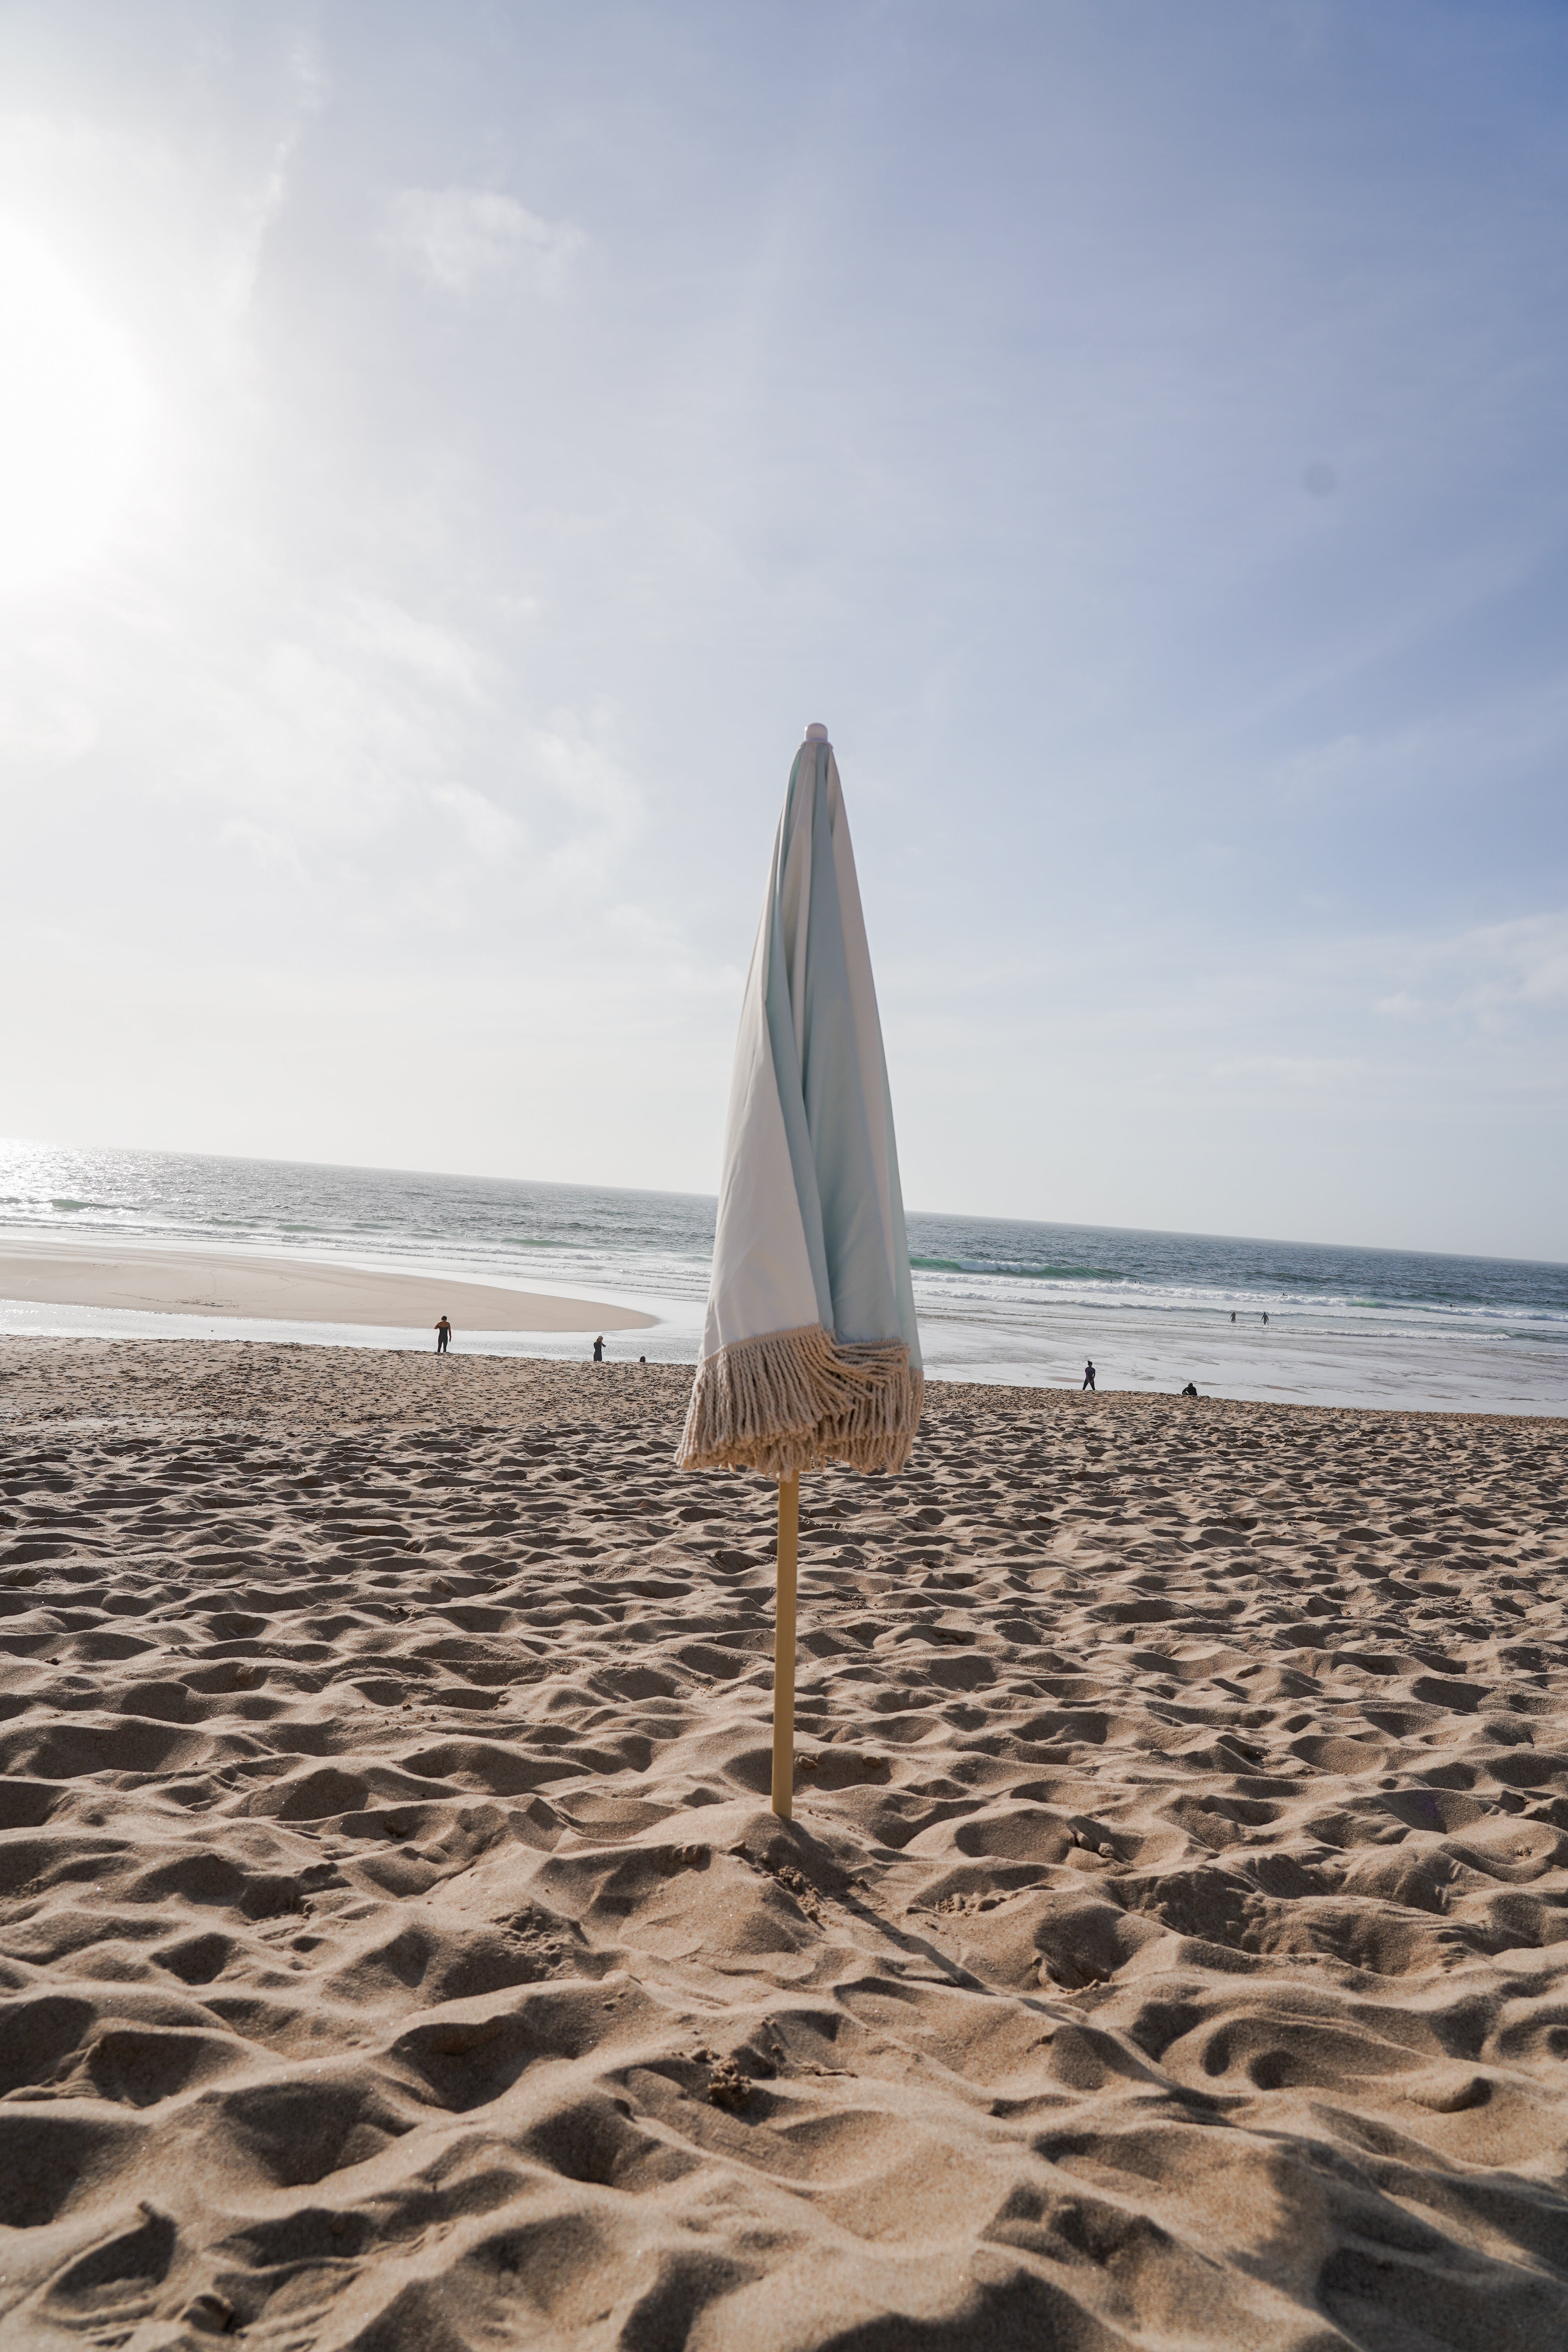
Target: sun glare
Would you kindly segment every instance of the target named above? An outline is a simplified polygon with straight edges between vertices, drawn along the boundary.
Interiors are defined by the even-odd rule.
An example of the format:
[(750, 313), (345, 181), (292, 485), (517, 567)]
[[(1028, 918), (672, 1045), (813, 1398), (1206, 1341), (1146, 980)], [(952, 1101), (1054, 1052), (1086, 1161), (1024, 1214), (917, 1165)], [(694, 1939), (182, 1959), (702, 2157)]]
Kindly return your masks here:
[(0, 589), (26, 588), (92, 562), (104, 549), (125, 509), (143, 460), (151, 405), (145, 378), (120, 330), (101, 313), (47, 248), (11, 224), (0, 220)]

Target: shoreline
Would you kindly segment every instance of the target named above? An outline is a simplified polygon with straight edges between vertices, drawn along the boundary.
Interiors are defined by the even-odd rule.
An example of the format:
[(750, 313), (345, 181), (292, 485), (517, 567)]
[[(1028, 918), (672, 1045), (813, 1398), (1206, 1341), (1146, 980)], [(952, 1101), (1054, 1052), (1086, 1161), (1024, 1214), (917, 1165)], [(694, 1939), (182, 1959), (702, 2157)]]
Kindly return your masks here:
[(442, 1312), (450, 1314), (456, 1329), (483, 1333), (573, 1333), (654, 1329), (658, 1319), (626, 1307), (443, 1276), (366, 1268), (314, 1259), (170, 1247), (155, 1244), (5, 1236), (0, 1239), (0, 1305), (48, 1306), (93, 1311), (374, 1328), (430, 1330)]
[[(431, 1241), (405, 1242), (386, 1262), (343, 1233), (340, 1256), (321, 1234), (299, 1244), (275, 1236), (245, 1248), (226, 1241), (0, 1226), (1, 1335), (191, 1341), (228, 1331), (254, 1341), (361, 1349), (421, 1345), (441, 1311), (453, 1318), (459, 1349), (494, 1356), (545, 1358), (597, 1331), (654, 1361), (692, 1361), (700, 1339), (703, 1301), (696, 1262), (642, 1265), (591, 1249), (500, 1252), (453, 1239), (444, 1258)], [(973, 1385), (1076, 1388), (1086, 1355), (1099, 1362), (1104, 1391), (1174, 1394), (1192, 1378), (1207, 1397), (1557, 1420), (1568, 1413), (1568, 1348), (1545, 1327), (1532, 1338), (1523, 1324), (1505, 1339), (1378, 1324), (1320, 1328), (1300, 1307), (1278, 1313), (1269, 1327), (1138, 1305), (1130, 1297), (1110, 1312), (1065, 1297), (1034, 1301), (1028, 1317), (1005, 1300), (930, 1301), (916, 1288), (927, 1377)]]
[[(694, 1362), (703, 1325), (703, 1302), (689, 1284), (629, 1282), (630, 1268), (565, 1256), (564, 1283), (522, 1287), (504, 1263), (338, 1256), (324, 1246), (211, 1246), (120, 1234), (19, 1233), (0, 1223), (0, 1337), (190, 1341), (219, 1336), (321, 1348), (394, 1348), (427, 1343), (437, 1315), (450, 1315), (458, 1350), (498, 1357), (547, 1357), (598, 1332), (655, 1362)], [(1078, 1387), (1083, 1357), (1097, 1357), (1104, 1392), (1173, 1396), (1194, 1378), (1205, 1398), (1554, 1421), (1568, 1417), (1568, 1348), (1543, 1340), (1507, 1344), (1413, 1331), (1321, 1331), (1279, 1317), (1273, 1328), (1190, 1323), (1125, 1307), (1107, 1318), (1059, 1301), (1026, 1328), (990, 1307), (964, 1319), (917, 1299), (928, 1380), (1026, 1390)]]
[[(1012, 1386), (1077, 1386), (1087, 1356), (1099, 1364), (1102, 1386), (1160, 1394), (1194, 1384), (1209, 1396), (1554, 1418), (1568, 1414), (1568, 1268), (1533, 1261), (1264, 1241), (910, 1212), (912, 1280), (928, 1378)], [(713, 1201), (683, 1194), (140, 1151), (0, 1145), (1, 1238), (146, 1257), (166, 1248), (350, 1265), (574, 1299), (614, 1343), (621, 1312), (648, 1315), (629, 1352), (668, 1362), (696, 1357), (703, 1325), (713, 1234)], [(0, 1333), (121, 1339), (235, 1336), (342, 1346), (418, 1344), (411, 1326), (209, 1318), (0, 1300)], [(486, 1333), (468, 1321), (458, 1344), (497, 1356), (572, 1351), (547, 1329)], [(509, 1299), (498, 1320), (525, 1320)]]

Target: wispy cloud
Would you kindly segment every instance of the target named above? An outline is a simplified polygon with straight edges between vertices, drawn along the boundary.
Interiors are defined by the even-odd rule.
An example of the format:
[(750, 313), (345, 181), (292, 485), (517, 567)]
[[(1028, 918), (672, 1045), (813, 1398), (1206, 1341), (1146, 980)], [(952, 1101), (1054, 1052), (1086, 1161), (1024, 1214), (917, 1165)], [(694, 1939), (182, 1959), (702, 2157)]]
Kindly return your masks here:
[(643, 798), (613, 748), (613, 723), (603, 709), (591, 715), (586, 724), (574, 712), (563, 709), (552, 713), (548, 725), (529, 730), (523, 746), (522, 765), (531, 783), (549, 795), (557, 811), (557, 838), (550, 855), (550, 871), (558, 883), (598, 889), (605, 887), (618, 860), (629, 850), (644, 828)]
[(394, 255), (432, 286), (449, 295), (465, 296), (484, 280), (521, 276), (547, 293), (558, 292), (587, 240), (584, 232), (570, 222), (546, 220), (504, 193), (449, 186), (439, 190), (411, 188), (399, 192), (390, 205), (385, 240)]
[(1407, 949), (1403, 959), (1405, 968), (1399, 987), (1379, 1001), (1378, 1011), (1393, 1015), (1416, 1016), (1437, 1013), (1469, 1013), (1495, 1025), (1516, 1013), (1568, 1003), (1568, 908), (1564, 908), (1464, 929)]
[(282, 212), (288, 198), (290, 172), (310, 120), (327, 107), (331, 89), (317, 44), (300, 33), (289, 43), (286, 58), (288, 99), (284, 119), (273, 141), (264, 168), (237, 205), (219, 278), (219, 308), (231, 322), (242, 319), (252, 303), (267, 237)]
[(460, 783), (439, 786), (433, 795), (436, 807), (450, 814), (473, 855), (489, 862), (507, 861), (525, 842), (525, 833), (517, 817), (480, 793)]
[(1464, 787), (1568, 758), (1568, 685), (1554, 676), (1522, 691), (1516, 688), (1456, 713), (1435, 696), (1433, 708), (1394, 724), (1344, 732), (1296, 749), (1273, 765), (1269, 779), (1283, 803), (1310, 806), (1374, 794), (1418, 793), (1438, 786)]
[(1348, 1088), (1357, 1088), (1373, 1074), (1373, 1066), (1362, 1056), (1257, 1054), (1223, 1061), (1214, 1066), (1213, 1076), (1216, 1081), (1244, 1080), (1299, 1092), (1340, 1094)]

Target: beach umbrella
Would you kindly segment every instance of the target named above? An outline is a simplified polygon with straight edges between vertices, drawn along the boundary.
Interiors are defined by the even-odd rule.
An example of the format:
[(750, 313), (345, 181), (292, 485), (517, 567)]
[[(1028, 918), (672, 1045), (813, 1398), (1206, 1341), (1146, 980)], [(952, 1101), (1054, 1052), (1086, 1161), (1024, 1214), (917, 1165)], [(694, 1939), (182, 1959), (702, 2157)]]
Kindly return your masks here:
[(825, 726), (811, 724), (792, 768), (744, 995), (731, 1080), (711, 1279), (700, 1361), (677, 1460), (684, 1469), (751, 1469), (778, 1481), (778, 1558), (772, 1803), (786, 1819), (792, 1811), (796, 1546), (800, 1474), (836, 1460), (864, 1471), (898, 1472), (907, 1460), (919, 1423), (923, 1386), (889, 1086), (863, 915), (836, 761)]

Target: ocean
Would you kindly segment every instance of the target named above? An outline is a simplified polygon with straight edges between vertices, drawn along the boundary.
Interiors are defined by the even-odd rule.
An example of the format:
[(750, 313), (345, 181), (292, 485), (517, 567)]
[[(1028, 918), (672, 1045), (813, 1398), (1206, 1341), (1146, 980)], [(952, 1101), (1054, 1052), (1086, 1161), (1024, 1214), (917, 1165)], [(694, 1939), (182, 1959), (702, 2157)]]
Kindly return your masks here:
[[(1102, 1390), (1179, 1391), (1190, 1379), (1211, 1396), (1568, 1415), (1568, 1265), (1487, 1258), (910, 1213), (910, 1246), (927, 1371), (937, 1378), (1077, 1387), (1090, 1356)], [(700, 1336), (716, 1210), (711, 1197), (191, 1155), (0, 1142), (0, 1243), (7, 1231), (289, 1255), (490, 1282), (634, 1306), (659, 1318), (656, 1328), (620, 1335), (609, 1354), (692, 1361)], [(268, 1325), (0, 1302), (0, 1332), (290, 1338), (342, 1345), (410, 1344), (410, 1335), (330, 1326)], [(587, 1345), (558, 1335), (487, 1335), (470, 1341), (458, 1342), (487, 1353), (573, 1356)]]

